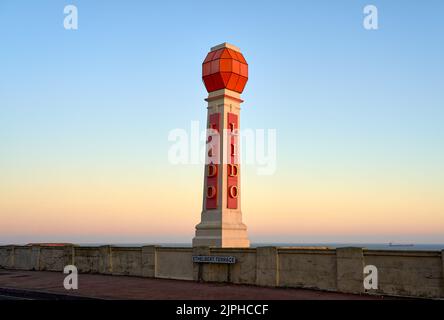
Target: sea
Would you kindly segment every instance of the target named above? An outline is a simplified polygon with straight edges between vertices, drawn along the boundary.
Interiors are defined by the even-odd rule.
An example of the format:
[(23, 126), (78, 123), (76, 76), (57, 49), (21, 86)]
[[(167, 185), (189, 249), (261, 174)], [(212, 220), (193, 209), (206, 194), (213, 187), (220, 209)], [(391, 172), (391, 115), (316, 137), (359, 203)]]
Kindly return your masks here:
[[(416, 250), (439, 251), (444, 250), (444, 244), (422, 244), (400, 243), (253, 243), (249, 246), (253, 248), (267, 246), (286, 247), (328, 247), (334, 249), (334, 248), (349, 247), (361, 247), (366, 249), (383, 250), (410, 250), (414, 251)], [(147, 245), (157, 245), (167, 247), (192, 247), (191, 243), (117, 243), (113, 244), (107, 243), (78, 243), (78, 245), (85, 246), (95, 246), (110, 245), (118, 247), (139, 247)]]

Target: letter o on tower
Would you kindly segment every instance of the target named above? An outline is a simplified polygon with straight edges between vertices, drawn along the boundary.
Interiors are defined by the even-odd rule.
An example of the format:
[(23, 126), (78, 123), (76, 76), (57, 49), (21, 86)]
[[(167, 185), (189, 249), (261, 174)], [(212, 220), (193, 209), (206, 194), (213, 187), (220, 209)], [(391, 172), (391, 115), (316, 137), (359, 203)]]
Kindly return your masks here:
[(237, 198), (238, 196), (238, 190), (237, 186), (233, 185), (231, 186), (230, 186), (229, 190), (229, 194), (231, 198)]
[(216, 187), (214, 186), (209, 186), (208, 185), (206, 194), (207, 198), (214, 198), (216, 194)]

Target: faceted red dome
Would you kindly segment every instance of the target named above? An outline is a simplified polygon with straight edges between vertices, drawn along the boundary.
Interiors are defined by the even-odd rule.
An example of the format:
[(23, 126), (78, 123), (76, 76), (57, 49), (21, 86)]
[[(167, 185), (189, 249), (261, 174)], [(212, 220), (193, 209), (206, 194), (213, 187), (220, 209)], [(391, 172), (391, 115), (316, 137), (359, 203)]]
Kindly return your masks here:
[(245, 59), (241, 53), (228, 47), (222, 47), (222, 48), (209, 52), (202, 65), (202, 75), (203, 81), (208, 92), (210, 92), (222, 89), (228, 89), (240, 93), (243, 91), (248, 79), (248, 65)]

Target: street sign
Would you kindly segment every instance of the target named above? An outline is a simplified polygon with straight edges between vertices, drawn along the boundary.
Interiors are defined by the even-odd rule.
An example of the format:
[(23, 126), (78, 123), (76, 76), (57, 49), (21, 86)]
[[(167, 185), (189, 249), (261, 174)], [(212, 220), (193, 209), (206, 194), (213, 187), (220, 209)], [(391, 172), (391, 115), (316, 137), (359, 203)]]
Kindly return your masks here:
[(233, 264), (236, 262), (236, 258), (233, 256), (192, 256), (192, 261), (195, 263), (207, 263), (226, 264)]

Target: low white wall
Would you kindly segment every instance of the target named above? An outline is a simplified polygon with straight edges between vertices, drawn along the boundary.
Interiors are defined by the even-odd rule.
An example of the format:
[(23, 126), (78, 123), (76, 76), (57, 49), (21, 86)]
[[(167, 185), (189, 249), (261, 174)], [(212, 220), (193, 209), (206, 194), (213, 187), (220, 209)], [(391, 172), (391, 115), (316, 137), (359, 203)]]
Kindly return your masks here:
[[(326, 248), (286, 248), (268, 247), (239, 249), (198, 247), (199, 248), (175, 248), (154, 246), (136, 247), (113, 247), (109, 246), (95, 247), (63, 246), (57, 247), (33, 245), (35, 246), (0, 246), (0, 267), (7, 269), (60, 271), (68, 264), (76, 265), (80, 273), (94, 273), (150, 277), (186, 280), (196, 280), (267, 286), (307, 288), (344, 292), (394, 295), (433, 298), (444, 298), (444, 251), (399, 251), (367, 250), (360, 248), (339, 248), (335, 250)], [(236, 264), (197, 264), (192, 262), (192, 255), (236, 256)], [(364, 265), (375, 265), (378, 270), (378, 290), (366, 290), (363, 286), (364, 275), (363, 270)]]
[(406, 251), (408, 252), (392, 251), (376, 251), (364, 250), (364, 260), (366, 265), (375, 265), (378, 269), (378, 290), (374, 293), (380, 293), (406, 296), (429, 297), (444, 297), (443, 260), (442, 254), (438, 252)]
[(312, 288), (326, 290), (336, 290), (336, 277), (337, 273), (336, 266), (336, 254), (335, 250), (306, 250), (302, 249), (298, 250), (288, 249), (279, 249), (278, 253), (279, 261), (279, 285), (287, 287), (295, 287)]
[(176, 279), (185, 280), (193, 280), (193, 268), (192, 257), (193, 253), (191, 248), (166, 248), (158, 247), (156, 251), (156, 270), (155, 277), (160, 278)]

